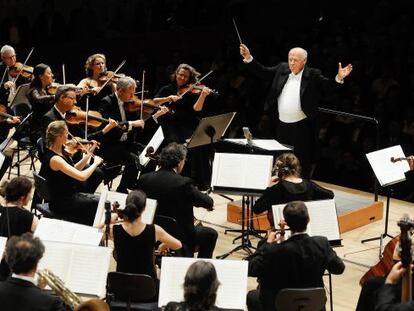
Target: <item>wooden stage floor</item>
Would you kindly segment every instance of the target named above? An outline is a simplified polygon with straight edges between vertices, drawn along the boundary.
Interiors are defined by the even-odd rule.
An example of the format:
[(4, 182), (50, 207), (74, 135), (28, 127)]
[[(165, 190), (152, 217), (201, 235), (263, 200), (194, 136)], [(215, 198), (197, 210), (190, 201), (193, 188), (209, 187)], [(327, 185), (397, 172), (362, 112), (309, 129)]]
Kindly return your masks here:
[[(346, 269), (343, 275), (333, 276), (332, 280), (333, 284), (333, 294), (334, 310), (340, 311), (345, 310), (355, 310), (356, 303), (360, 292), (359, 280), (369, 267), (373, 265), (379, 261), (379, 253), (380, 241), (378, 240), (362, 244), (361, 240), (372, 237), (379, 237), (384, 231), (384, 227), (385, 214), (383, 219), (341, 234), (342, 242), (342, 246), (335, 249), (339, 256), (346, 261)], [(225, 198), (215, 194), (211, 194), (215, 202), (214, 211), (208, 212), (203, 209), (195, 208), (195, 216), (207, 225), (214, 227), (219, 233), (219, 238), (215, 252), (215, 256), (226, 253), (235, 247), (239, 241), (235, 244), (231, 243), (238, 233), (230, 233), (224, 234), (224, 229), (240, 229), (239, 225), (227, 222), (227, 205), (229, 201)], [(394, 199), (391, 199), (389, 215), (389, 222), (388, 233), (394, 236), (399, 235), (399, 229), (396, 222), (407, 212), (410, 216), (414, 214), (414, 204)], [(373, 201), (373, 194), (351, 189), (323, 183), (318, 183), (342, 195), (337, 198), (345, 199), (345, 204), (348, 196), (348, 203), (353, 200), (364, 202)], [(230, 255), (227, 259), (241, 259), (246, 256), (246, 252), (242, 251), (238, 251)], [(29, 169), (29, 165), (24, 164), (21, 168), (21, 174), (32, 178), (32, 174)], [(253, 278), (249, 278), (248, 289), (254, 289), (257, 281)], [(385, 208), (386, 198), (380, 196), (379, 200), (384, 202), (384, 214), (386, 209)], [(258, 239), (254, 237), (250, 239), (253, 245), (256, 245)], [(241, 198), (237, 196), (229, 196), (236, 200)], [(384, 244), (388, 243), (391, 238), (386, 238)], [(119, 178), (113, 183), (115, 188)], [(329, 311), (329, 300), (326, 307)], [(39, 162), (35, 163), (39, 169)], [(326, 278), (325, 283), (327, 287), (328, 282)], [(103, 185), (101, 185), (98, 192), (102, 189)], [(3, 179), (7, 178), (7, 173)], [(12, 170), (13, 174), (16, 170)]]

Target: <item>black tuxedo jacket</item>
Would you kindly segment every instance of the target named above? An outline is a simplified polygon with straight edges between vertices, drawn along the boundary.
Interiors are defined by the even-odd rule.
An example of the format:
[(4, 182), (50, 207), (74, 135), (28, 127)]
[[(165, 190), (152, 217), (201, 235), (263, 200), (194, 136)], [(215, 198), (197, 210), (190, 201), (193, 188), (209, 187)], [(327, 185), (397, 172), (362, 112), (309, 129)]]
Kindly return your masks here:
[[(336, 88), (334, 87), (340, 83), (336, 83), (335, 80), (324, 77), (319, 69), (317, 69), (305, 66), (302, 76), (301, 83), (300, 93), (301, 107), (305, 114), (310, 120), (314, 119), (317, 113), (317, 109), (322, 96), (326, 94), (326, 92)], [(253, 61), (247, 64), (248, 70), (263, 79), (272, 81), (265, 105), (265, 111), (278, 114), (277, 104), (277, 100), (291, 72), (287, 63), (283, 62), (273, 67), (266, 67), (264, 66), (254, 59)]]
[(47, 113), (43, 115), (42, 120), (41, 118), (42, 134), (43, 142), (46, 142), (45, 137), (48, 125), (53, 121), (64, 120), (60, 114), (56, 109), (54, 106), (47, 112)]
[(138, 188), (143, 190), (149, 198), (156, 199), (158, 203), (157, 207), (156, 214), (172, 217), (176, 219), (181, 230), (181, 238), (184, 243), (192, 247), (194, 244), (194, 230), (193, 207), (213, 208), (214, 203), (211, 197), (201, 192), (195, 187), (191, 178), (182, 176), (172, 170), (160, 169), (160, 170), (141, 175), (138, 181)]
[[(2, 62), (0, 62), (0, 83), (4, 74), (4, 80), (3, 80), (1, 85), (0, 86), (0, 103), (5, 105), (7, 106), (8, 99), (9, 93), (9, 89), (5, 89), (4, 87), (4, 83), (8, 81), (9, 81), (8, 76), (8, 69), (6, 65)], [(31, 81), (21, 76), (17, 79), (16, 86), (17, 87), (25, 83), (29, 83)]]
[(341, 274), (345, 268), (344, 264), (331, 247), (326, 237), (317, 236), (311, 237), (306, 234), (299, 234), (291, 237), (285, 241), (279, 244), (273, 243), (264, 243), (249, 260), (249, 276), (257, 277), (260, 288), (260, 300), (265, 311), (274, 310), (275, 297), (282, 288), (296, 288), (323, 287), (323, 275), (326, 270), (334, 274)]
[(0, 283), (0, 297), (1, 305), (0, 309), (3, 311), (55, 311), (65, 310), (64, 304), (62, 302), (59, 298), (50, 294), (31, 283), (32, 282), (10, 277), (5, 281)]

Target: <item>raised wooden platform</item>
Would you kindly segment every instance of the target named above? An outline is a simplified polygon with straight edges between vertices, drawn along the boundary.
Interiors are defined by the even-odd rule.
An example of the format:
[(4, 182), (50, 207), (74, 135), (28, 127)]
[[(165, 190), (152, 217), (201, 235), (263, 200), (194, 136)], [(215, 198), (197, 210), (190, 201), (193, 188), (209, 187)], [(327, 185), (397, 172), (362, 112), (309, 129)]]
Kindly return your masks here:
[[(342, 233), (346, 232), (382, 219), (383, 217), (383, 209), (384, 203), (381, 201), (376, 202), (365, 197), (339, 190), (333, 190), (335, 194), (335, 199), (340, 231)], [(230, 202), (227, 205), (227, 221), (234, 223), (241, 224), (242, 215), (241, 214), (241, 200)], [(257, 215), (253, 215), (252, 221), (254, 230), (266, 230), (270, 228), (270, 225), (267, 218), (267, 212)], [(248, 219), (247, 214), (244, 219)]]

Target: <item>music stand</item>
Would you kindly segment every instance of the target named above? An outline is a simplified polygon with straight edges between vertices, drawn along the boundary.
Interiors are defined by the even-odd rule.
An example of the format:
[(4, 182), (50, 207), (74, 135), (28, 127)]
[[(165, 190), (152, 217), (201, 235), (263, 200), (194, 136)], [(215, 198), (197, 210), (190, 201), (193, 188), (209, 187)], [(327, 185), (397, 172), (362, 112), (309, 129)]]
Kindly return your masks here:
[(225, 258), (234, 252), (241, 250), (246, 251), (249, 255), (252, 254), (251, 248), (253, 248), (249, 239), (250, 231), (249, 224), (245, 218), (246, 212), (251, 206), (253, 202), (252, 196), (259, 196), (267, 188), (271, 175), (271, 170), (273, 162), (273, 157), (268, 155), (235, 154), (225, 153), (216, 153), (214, 158), (212, 180), (211, 184), (214, 193), (223, 194), (233, 194), (242, 196), (241, 226), (241, 230), (226, 230), (226, 232), (241, 232), (240, 236), (234, 239), (233, 244), (237, 239), (241, 239), (241, 244), (229, 252), (217, 257), (221, 259)]
[[(225, 133), (236, 113), (237, 112), (230, 112), (228, 113), (222, 114), (203, 118), (198, 124), (193, 134), (186, 145), (188, 149), (205, 145), (210, 145), (210, 150), (213, 155), (215, 151), (213, 144), (219, 140)], [(230, 201), (233, 201), (233, 199), (223, 194), (219, 195), (223, 197)], [(211, 193), (211, 186), (210, 186), (206, 193)], [(210, 162), (210, 167), (212, 166)]]
[(18, 87), (15, 94), (14, 95), (10, 102), (9, 107), (12, 107), (14, 104), (19, 103), (25, 103), (31, 106), (31, 105), (27, 96), (29, 92), (30, 87), (30, 83), (26, 83), (19, 86)]
[(388, 225), (390, 200), (393, 190), (391, 186), (396, 184), (405, 180), (405, 173), (410, 169), (407, 161), (394, 161), (391, 159), (406, 159), (402, 149), (400, 145), (376, 151), (366, 154), (368, 160), (381, 187), (386, 188), (387, 190), (387, 194), (385, 218), (385, 224), (384, 231), (380, 236), (361, 240), (361, 243), (372, 241), (379, 239), (380, 243), (379, 257), (382, 258), (383, 240), (386, 237), (394, 238), (388, 232)]

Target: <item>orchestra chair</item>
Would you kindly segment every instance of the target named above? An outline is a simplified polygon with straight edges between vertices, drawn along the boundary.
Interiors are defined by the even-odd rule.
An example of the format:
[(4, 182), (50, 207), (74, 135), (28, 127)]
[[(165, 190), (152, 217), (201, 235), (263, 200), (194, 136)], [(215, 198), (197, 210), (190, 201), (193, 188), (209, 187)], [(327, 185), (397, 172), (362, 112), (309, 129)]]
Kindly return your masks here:
[(318, 311), (325, 310), (325, 305), (327, 300), (326, 296), (325, 289), (321, 287), (315, 287), (313, 288), (287, 288), (280, 290), (275, 300), (275, 309), (278, 311)]
[[(17, 158), (16, 161), (10, 166), (8, 174), (8, 179), (10, 179), (11, 169), (16, 166), (17, 170), (17, 176), (20, 176), (20, 167), (26, 159), (30, 158), (30, 170), (35, 170), (36, 151), (36, 147), (32, 143), (30, 137), (30, 128), (28, 123), (26, 123), (16, 127), (16, 130), (12, 138), (17, 142), (17, 146), (12, 149), (12, 160), (16, 154)], [(30, 114), (32, 109), (29, 103), (22, 102), (14, 104), (11, 108), (14, 116), (20, 116), (22, 120)], [(22, 158), (22, 152), (28, 153)]]
[(154, 301), (156, 298), (156, 285), (154, 280), (149, 275), (143, 274), (137, 274), (117, 272), (109, 272), (107, 277), (106, 292), (106, 301), (110, 307), (111, 311), (126, 310), (159, 310), (157, 301)]
[[(155, 214), (153, 223), (158, 225), (161, 227), (168, 233), (179, 240), (182, 241), (181, 234), (181, 230), (180, 232), (179, 226), (175, 218), (167, 216), (161, 215), (156, 215)], [(161, 269), (161, 260), (163, 256), (176, 256), (180, 257), (185, 255), (183, 254), (182, 254), (181, 250), (169, 250), (166, 254), (162, 254), (156, 253), (155, 256), (155, 262)], [(156, 245), (158, 246), (160, 243)]]
[(47, 180), (35, 172), (33, 172), (34, 184), (35, 188), (35, 192), (37, 195), (41, 200), (41, 202), (36, 204), (33, 206), (35, 215), (50, 218), (60, 218), (52, 211), (51, 211), (49, 206), (50, 196), (49, 188), (47, 182)]

